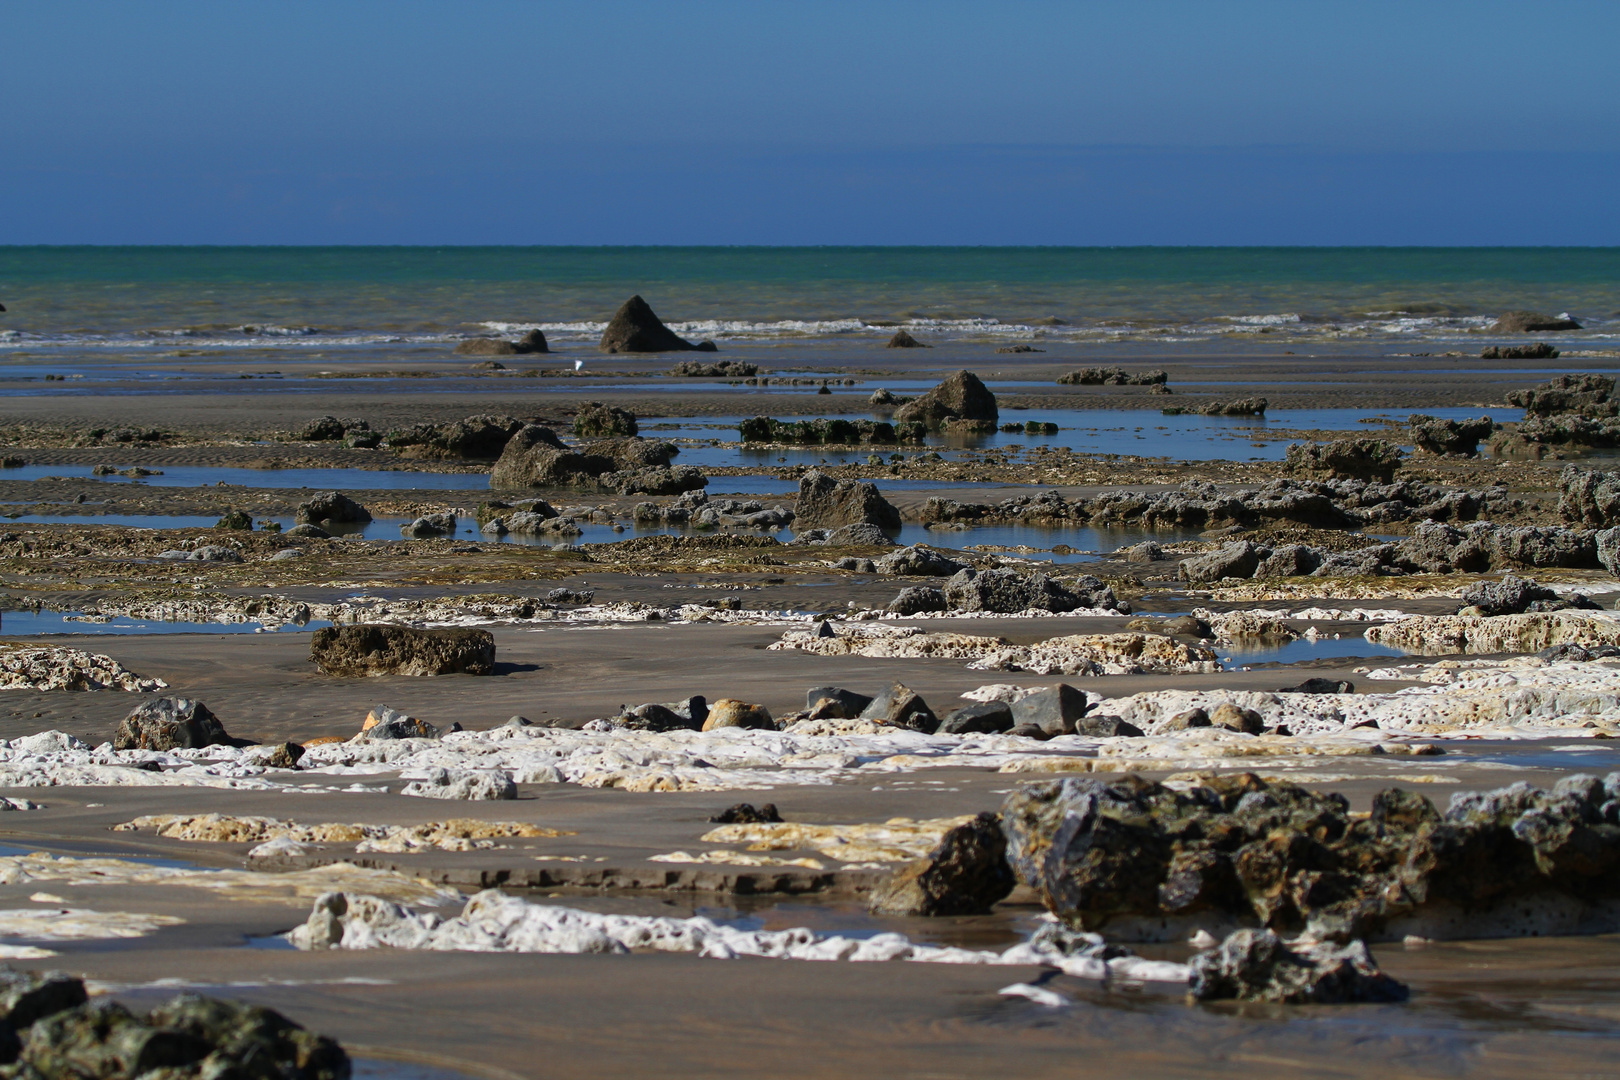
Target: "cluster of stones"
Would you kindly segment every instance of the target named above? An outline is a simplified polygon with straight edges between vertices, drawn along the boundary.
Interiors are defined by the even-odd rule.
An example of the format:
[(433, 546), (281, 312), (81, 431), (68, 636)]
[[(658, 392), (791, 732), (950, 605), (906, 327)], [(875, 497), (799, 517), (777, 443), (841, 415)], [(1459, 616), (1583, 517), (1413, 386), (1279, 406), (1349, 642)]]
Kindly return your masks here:
[(1166, 384), (1168, 377), (1167, 372), (1160, 370), (1133, 372), (1117, 368), (1084, 368), (1067, 373), (1056, 380), (1059, 385), (1156, 386)]
[(919, 421), (903, 422), (898, 425), (883, 421), (851, 420), (840, 418), (822, 418), (792, 422), (779, 421), (765, 416), (756, 416), (740, 423), (739, 430), (742, 441), (751, 443), (822, 445), (856, 445), (860, 444), (891, 445), (903, 442), (921, 442), (928, 431), (926, 425)]
[(1181, 415), (1230, 416), (1238, 417), (1251, 416), (1263, 416), (1269, 404), (1267, 398), (1258, 397), (1209, 402), (1201, 405), (1170, 406), (1161, 410), (1163, 415)]

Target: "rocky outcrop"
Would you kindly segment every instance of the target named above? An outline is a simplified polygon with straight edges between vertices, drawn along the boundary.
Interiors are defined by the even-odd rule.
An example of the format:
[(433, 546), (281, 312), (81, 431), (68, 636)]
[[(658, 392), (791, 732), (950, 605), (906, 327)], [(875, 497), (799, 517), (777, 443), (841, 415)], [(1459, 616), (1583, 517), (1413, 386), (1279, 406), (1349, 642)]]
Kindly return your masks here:
[(911, 586), (901, 590), (887, 606), (887, 610), (895, 614), (905, 616), (928, 612), (945, 611), (949, 605), (945, 593), (940, 589), (921, 586)]
[(1128, 611), (1128, 605), (1121, 605), (1110, 588), (1094, 577), (1077, 578), (1080, 592), (1070, 588), (1062, 582), (1042, 574), (1023, 574), (1011, 569), (995, 569), (983, 571), (965, 567), (944, 584), (943, 593), (950, 607), (959, 610), (1010, 613), (1032, 610), (1066, 612), (1081, 608), (1099, 608)]
[(835, 528), (855, 524), (872, 524), (888, 533), (897, 534), (901, 527), (899, 512), (881, 494), (875, 485), (865, 481), (839, 481), (818, 470), (811, 470), (801, 478), (795, 511), (797, 524), (802, 528)]
[(621, 306), (605, 329), (599, 343), (599, 349), (606, 353), (650, 353), (684, 351), (715, 351), (715, 344), (711, 340), (695, 344), (681, 338), (668, 328), (639, 295), (634, 295)]
[(1548, 792), (1520, 784), (1487, 793), (1458, 793), (1444, 815), (1420, 795), (1391, 787), (1374, 796), (1370, 816), (1353, 815), (1345, 798), (1237, 773), (1180, 791), (1134, 777), (1077, 777), (1026, 786), (1007, 797), (1001, 812), (1013, 869), (1059, 919), (1076, 928), (1107, 929), (1116, 939), (1174, 939), (1197, 927), (1221, 933), (1242, 927), (1305, 932), (1314, 939), (1491, 936), (1610, 931), (1620, 920), (1620, 777), (1568, 776)]
[(1581, 324), (1567, 315), (1552, 316), (1547, 314), (1523, 310), (1514, 310), (1502, 314), (1490, 328), (1493, 333), (1529, 333), (1552, 332), (1582, 329)]
[(30, 645), (18, 643), (0, 643), (0, 689), (60, 690), (79, 691), (114, 689), (135, 692), (150, 692), (167, 687), (163, 679), (142, 677), (130, 671), (109, 656), (63, 647)]
[(453, 536), (457, 527), (457, 519), (455, 514), (450, 512), (436, 512), (417, 517), (410, 522), (401, 525), (400, 530), (403, 537), (420, 539)]
[(801, 445), (857, 445), (861, 444), (890, 445), (903, 441), (920, 442), (926, 434), (926, 427), (919, 422), (903, 423), (898, 426), (883, 421), (851, 420), (840, 418), (822, 418), (792, 422), (779, 421), (765, 416), (755, 416), (739, 424), (739, 433), (743, 442)]
[(580, 409), (573, 422), (572, 429), (576, 438), (607, 438), (636, 436), (639, 430), (636, 417), (632, 412), (599, 402), (587, 402)]
[(708, 480), (699, 469), (668, 464), (678, 449), (669, 443), (639, 438), (611, 439), (587, 444), (576, 450), (566, 446), (548, 429), (531, 424), (514, 435), (491, 471), (490, 484), (493, 490), (546, 489), (578, 489), (626, 494), (672, 495), (704, 487)]
[(1325, 476), (1331, 479), (1356, 479), (1389, 484), (1403, 456), (1399, 448), (1384, 440), (1357, 438), (1336, 440), (1326, 444), (1312, 442), (1291, 444), (1286, 451), (1285, 468), (1294, 473)]
[(1495, 423), (1488, 417), (1460, 421), (1449, 419), (1442, 420), (1423, 414), (1412, 414), (1408, 421), (1411, 436), (1417, 448), (1433, 454), (1477, 456), (1479, 440), (1489, 437), (1496, 429)]
[(1583, 469), (1570, 465), (1565, 467), (1560, 476), (1560, 497), (1557, 510), (1564, 520), (1577, 524), (1600, 529), (1620, 525), (1620, 473)]
[(353, 418), (342, 418), (326, 415), (309, 421), (293, 435), (299, 441), (341, 441), (349, 434), (369, 431), (369, 423), (363, 419)]
[(1191, 969), (1189, 998), (1194, 1001), (1232, 1000), (1302, 1004), (1331, 1004), (1405, 1001), (1410, 994), (1406, 987), (1380, 970), (1364, 942), (1354, 941), (1342, 946), (1329, 941), (1286, 942), (1272, 930), (1245, 929), (1234, 932), (1216, 948), (1196, 955), (1188, 962)]
[(917, 340), (905, 330), (901, 329), (896, 332), (885, 345), (886, 348), (926, 348), (931, 347)]
[(464, 628), (424, 629), (393, 625), (362, 624), (327, 628), (316, 631), (311, 639), (311, 658), (324, 674), (342, 677), (367, 677), (387, 675), (433, 676), (461, 672), (477, 675), (493, 674), (495, 658), (494, 636), (487, 630)]
[(501, 456), (510, 439), (527, 425), (522, 421), (509, 416), (481, 414), (442, 424), (420, 424), (407, 428), (388, 431), (386, 438), (389, 447), (404, 451), (408, 456), (441, 459), (492, 460)]
[(1615, 416), (1617, 403), (1612, 400), (1616, 381), (1611, 377), (1589, 373), (1562, 375), (1529, 389), (1510, 391), (1504, 396), (1507, 404), (1524, 408), (1528, 414), (1545, 417), (1560, 414), (1576, 413), (1594, 416)]
[(1394, 647), (1415, 655), (1492, 654), (1524, 654), (1564, 645), (1587, 647), (1620, 645), (1620, 622), (1609, 616), (1568, 611), (1497, 615), (1413, 616), (1367, 628), (1364, 635), (1369, 642)]
[(1166, 383), (1168, 376), (1164, 370), (1129, 372), (1122, 368), (1085, 368), (1067, 373), (1056, 380), (1059, 385), (1109, 385), (1120, 386), (1135, 385), (1152, 386)]
[(1181, 642), (1162, 635), (1137, 633), (1071, 635), (1056, 637), (1027, 646), (1001, 644), (980, 649), (980, 657), (967, 666), (972, 670), (1022, 671), (1040, 675), (1057, 674), (1092, 677), (1121, 674), (1170, 673), (1213, 673), (1221, 669), (1216, 652), (1206, 646)]
[(896, 421), (902, 423), (910, 421), (921, 422), (930, 430), (940, 430), (955, 421), (980, 422), (993, 425), (999, 417), (996, 398), (972, 372), (960, 370), (922, 396), (900, 407), (895, 414)]
[(369, 522), (373, 517), (365, 507), (337, 491), (329, 491), (315, 495), (297, 505), (295, 517), (298, 522), (320, 525), (326, 523), (348, 524)]
[(996, 815), (984, 812), (948, 830), (929, 854), (897, 869), (873, 890), (868, 909), (878, 915), (935, 917), (984, 914), (1013, 891), (1016, 881), (1006, 859), (1006, 840)]
[(1530, 579), (1525, 579), (1509, 574), (1499, 582), (1479, 581), (1467, 587), (1462, 594), (1463, 614), (1489, 616), (1511, 615), (1562, 610), (1573, 607), (1594, 606), (1583, 597), (1568, 599)]
[(158, 698), (144, 702), (129, 713), (120, 723), (113, 736), (114, 750), (142, 750), (169, 751), (179, 749), (194, 749), (214, 745), (236, 745), (217, 718), (202, 702), (184, 698)]
[(717, 377), (721, 378), (750, 377), (758, 375), (760, 369), (757, 364), (742, 361), (728, 360), (715, 361), (683, 360), (672, 366), (670, 374), (677, 377)]
[(1178, 415), (1193, 414), (1209, 416), (1263, 416), (1269, 403), (1266, 398), (1250, 398), (1214, 401), (1201, 405), (1171, 406), (1160, 410), (1165, 415)]
[(1540, 342), (1534, 344), (1519, 346), (1488, 346), (1480, 354), (1481, 359), (1502, 359), (1519, 360), (1554, 359), (1560, 356), (1559, 350), (1548, 343)]
[(874, 572), (885, 575), (900, 576), (950, 577), (968, 569), (967, 565), (925, 545), (915, 543), (874, 560)]

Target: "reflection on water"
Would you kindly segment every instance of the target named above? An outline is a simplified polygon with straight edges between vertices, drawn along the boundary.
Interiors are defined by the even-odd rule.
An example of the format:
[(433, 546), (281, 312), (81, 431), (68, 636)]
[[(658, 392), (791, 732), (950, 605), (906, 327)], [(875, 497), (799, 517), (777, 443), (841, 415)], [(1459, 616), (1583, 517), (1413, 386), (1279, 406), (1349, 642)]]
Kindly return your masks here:
[(50, 478), (84, 479), (113, 484), (158, 487), (191, 487), (225, 485), (260, 488), (300, 488), (322, 490), (384, 490), (417, 489), (488, 491), (488, 473), (454, 473), (344, 468), (307, 468), (263, 469), (203, 466), (150, 465), (155, 474), (146, 477), (92, 476), (93, 465), (30, 465), (0, 471), (0, 479), (29, 481)]
[(1340, 638), (1322, 637), (1314, 641), (1303, 638), (1287, 642), (1269, 641), (1265, 639), (1251, 639), (1235, 646), (1218, 648), (1223, 666), (1230, 671), (1250, 666), (1268, 663), (1290, 664), (1321, 659), (1359, 657), (1375, 659), (1407, 656), (1403, 650), (1389, 646), (1370, 642), (1358, 635)]
[(110, 636), (184, 633), (229, 634), (312, 631), (330, 626), (329, 622), (314, 619), (303, 625), (287, 623), (270, 628), (258, 622), (206, 623), (136, 619), (124, 616), (84, 618), (79, 612), (8, 610), (0, 613), (0, 636), (17, 637), (61, 634)]

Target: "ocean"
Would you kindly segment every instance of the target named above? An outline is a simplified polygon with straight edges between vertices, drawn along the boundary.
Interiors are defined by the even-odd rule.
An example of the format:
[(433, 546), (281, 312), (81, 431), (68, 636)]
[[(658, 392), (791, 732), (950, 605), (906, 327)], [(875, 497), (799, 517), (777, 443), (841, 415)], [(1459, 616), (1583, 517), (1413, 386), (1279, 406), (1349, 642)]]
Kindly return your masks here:
[(0, 351), (78, 346), (144, 352), (167, 347), (301, 350), (432, 344), (539, 327), (554, 341), (590, 342), (624, 298), (639, 292), (680, 334), (759, 344), (888, 337), (900, 325), (948, 341), (1047, 339), (1054, 342), (1355, 341), (1443, 344), (1474, 340), (1502, 310), (1525, 308), (1576, 317), (1586, 329), (1560, 335), (1560, 342), (1608, 343), (1620, 336), (1620, 248), (1351, 248), (441, 247), (0, 247)]

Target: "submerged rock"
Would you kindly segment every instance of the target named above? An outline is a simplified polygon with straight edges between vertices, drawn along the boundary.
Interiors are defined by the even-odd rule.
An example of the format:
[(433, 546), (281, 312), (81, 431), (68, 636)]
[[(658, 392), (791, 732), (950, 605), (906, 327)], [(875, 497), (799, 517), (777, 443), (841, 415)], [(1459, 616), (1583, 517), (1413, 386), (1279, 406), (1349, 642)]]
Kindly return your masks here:
[(1365, 943), (1358, 940), (1342, 946), (1329, 942), (1286, 942), (1271, 930), (1242, 929), (1233, 933), (1216, 948), (1196, 955), (1188, 962), (1192, 972), (1188, 997), (1194, 1001), (1231, 1000), (1307, 1004), (1328, 1004), (1405, 1001), (1410, 993), (1404, 985), (1380, 971)]
[(1523, 783), (1486, 793), (1458, 793), (1443, 815), (1424, 797), (1393, 787), (1377, 794), (1369, 817), (1352, 816), (1347, 799), (1243, 774), (1222, 776), (1200, 786), (1175, 789), (1133, 777), (1075, 777), (1023, 787), (1007, 797), (1002, 809), (1012, 866), (1055, 915), (1075, 927), (1146, 939), (1177, 938), (1195, 927), (1226, 932), (1243, 926), (1305, 932), (1318, 939), (1487, 936), (1611, 932), (1620, 921), (1620, 772), (1605, 779), (1571, 775), (1546, 792)]
[(633, 295), (617, 311), (605, 329), (599, 343), (599, 349), (606, 353), (649, 353), (683, 351), (716, 351), (713, 342), (692, 343), (678, 336), (666, 326), (639, 295)]
[(183, 698), (156, 698), (142, 703), (121, 721), (113, 736), (114, 750), (144, 750), (167, 751), (179, 749), (194, 749), (214, 745), (231, 745), (235, 744), (214, 714), (200, 701)]
[(1006, 860), (1006, 840), (996, 815), (984, 812), (946, 832), (934, 849), (925, 856), (899, 868), (873, 890), (868, 907), (874, 914), (896, 916), (955, 916), (987, 913), (1011, 892), (1017, 882)]
[(470, 628), (421, 629), (396, 625), (362, 624), (316, 630), (311, 641), (311, 658), (324, 674), (342, 677), (367, 677), (393, 674), (419, 676), (432, 676), (460, 672), (478, 675), (493, 674), (496, 644), (490, 631)]

